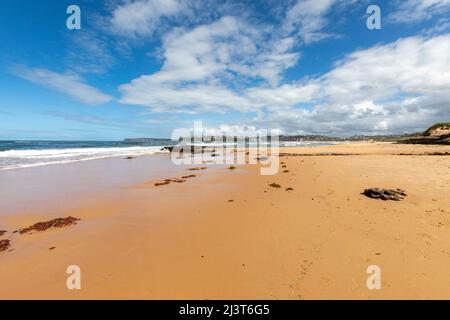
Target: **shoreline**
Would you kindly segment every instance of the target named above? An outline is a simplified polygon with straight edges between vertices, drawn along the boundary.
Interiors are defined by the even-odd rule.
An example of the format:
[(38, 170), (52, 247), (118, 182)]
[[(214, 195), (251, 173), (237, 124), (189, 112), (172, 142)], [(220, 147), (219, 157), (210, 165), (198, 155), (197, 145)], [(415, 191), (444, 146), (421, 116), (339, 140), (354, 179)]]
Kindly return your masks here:
[[(11, 239), (13, 252), (0, 252), (0, 298), (115, 299), (342, 299), (450, 298), (450, 289), (445, 285), (450, 276), (447, 266), (450, 262), (450, 217), (448, 191), (450, 187), (450, 169), (447, 156), (420, 155), (429, 152), (450, 152), (450, 147), (435, 146), (398, 145), (386, 143), (361, 143), (314, 147), (289, 147), (280, 149), (280, 159), (285, 165), (276, 176), (259, 176), (259, 166), (242, 165), (233, 170), (211, 166), (203, 171), (189, 172), (186, 167), (178, 171), (162, 172), (157, 178), (119, 181), (117, 190), (105, 189), (106, 198), (93, 194), (90, 203), (79, 202), (69, 209), (62, 201), (52, 214), (32, 214), (20, 217), (2, 216), (1, 228), (9, 231), (0, 239)], [(71, 215), (82, 219), (77, 225), (26, 235), (10, 234), (13, 229), (26, 227), (45, 218), (54, 218)], [(404, 201), (386, 202), (367, 198), (360, 194), (365, 187), (402, 188), (409, 194)], [(83, 290), (71, 292), (65, 288), (66, 275), (65, 268), (71, 264), (79, 264), (83, 273)], [(371, 291), (366, 288), (366, 269), (369, 264), (378, 264), (383, 269), (382, 290)], [(197, 176), (184, 182), (155, 187), (154, 183), (162, 179), (180, 177), (188, 173)], [(108, 162), (109, 168), (121, 168), (117, 158)], [(122, 161), (128, 166), (136, 165), (135, 158), (130, 162)], [(343, 157), (329, 154), (357, 153)], [(271, 182), (279, 184), (279, 189), (270, 187)], [(91, 161), (86, 167), (96, 167)], [(51, 198), (53, 190), (46, 190)]]

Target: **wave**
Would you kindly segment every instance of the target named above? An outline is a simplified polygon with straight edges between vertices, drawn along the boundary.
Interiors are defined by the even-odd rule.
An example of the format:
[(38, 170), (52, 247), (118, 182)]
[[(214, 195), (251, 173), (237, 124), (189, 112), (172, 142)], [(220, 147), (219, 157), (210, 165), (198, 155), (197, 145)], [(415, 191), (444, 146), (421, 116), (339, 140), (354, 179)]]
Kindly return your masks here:
[(136, 156), (153, 154), (161, 151), (164, 146), (154, 146), (150, 147), (131, 147), (79, 148), (57, 149), (25, 150), (16, 150), (0, 151), (0, 170), (4, 170), (28, 167), (67, 163), (90, 160), (107, 158)]

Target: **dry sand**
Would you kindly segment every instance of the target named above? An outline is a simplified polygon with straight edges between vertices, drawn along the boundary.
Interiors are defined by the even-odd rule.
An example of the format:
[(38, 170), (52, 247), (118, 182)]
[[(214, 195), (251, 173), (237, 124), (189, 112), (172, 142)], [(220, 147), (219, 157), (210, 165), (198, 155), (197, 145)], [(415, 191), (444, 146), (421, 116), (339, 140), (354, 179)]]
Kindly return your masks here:
[[(66, 208), (59, 203), (59, 212), (29, 214), (18, 213), (1, 216), (0, 229), (10, 231), (0, 239), (11, 239), (13, 252), (0, 252), (0, 299), (35, 298), (80, 299), (312, 299), (450, 299), (450, 156), (420, 155), (435, 152), (450, 152), (450, 147), (397, 145), (381, 143), (365, 143), (309, 148), (285, 148), (280, 152), (301, 154), (350, 153), (359, 155), (333, 156), (283, 156), (279, 159), (287, 165), (275, 176), (260, 176), (258, 166), (238, 166), (236, 170), (210, 167), (206, 170), (192, 172), (185, 170), (183, 174), (197, 174), (185, 182), (154, 187), (155, 180), (137, 183), (120, 189), (108, 190), (102, 195)], [(25, 235), (11, 234), (13, 230), (50, 218), (63, 217), (69, 215), (83, 219), (77, 225)], [(368, 187), (401, 188), (409, 194), (404, 201), (388, 202), (366, 198), (360, 193)], [(81, 266), (82, 290), (66, 290), (66, 267), (73, 264)], [(368, 290), (366, 269), (370, 265), (378, 265), (383, 273), (381, 290)], [(279, 183), (281, 188), (268, 187), (272, 183)], [(109, 164), (113, 169), (115, 160), (110, 160)], [(418, 155), (396, 155), (401, 153)]]

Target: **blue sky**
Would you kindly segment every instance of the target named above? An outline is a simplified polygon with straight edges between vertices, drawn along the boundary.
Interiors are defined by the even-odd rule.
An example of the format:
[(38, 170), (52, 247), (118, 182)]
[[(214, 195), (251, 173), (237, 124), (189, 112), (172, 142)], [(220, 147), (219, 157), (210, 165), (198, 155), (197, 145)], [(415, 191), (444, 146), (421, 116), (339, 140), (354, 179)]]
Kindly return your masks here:
[[(395, 1), (336, 0), (248, 1), (180, 0), (31, 1), (3, 0), (0, 11), (0, 66), (0, 139), (117, 140), (130, 137), (169, 137), (174, 129), (192, 126), (194, 120), (202, 120), (205, 127), (238, 130), (245, 128), (280, 128), (284, 134), (331, 134), (335, 135), (400, 133), (421, 130), (436, 121), (450, 121), (450, 0), (417, 0)], [(82, 30), (68, 30), (66, 26), (66, 8), (74, 3), (81, 8)], [(368, 6), (376, 4), (381, 8), (382, 30), (369, 30), (366, 25)]]

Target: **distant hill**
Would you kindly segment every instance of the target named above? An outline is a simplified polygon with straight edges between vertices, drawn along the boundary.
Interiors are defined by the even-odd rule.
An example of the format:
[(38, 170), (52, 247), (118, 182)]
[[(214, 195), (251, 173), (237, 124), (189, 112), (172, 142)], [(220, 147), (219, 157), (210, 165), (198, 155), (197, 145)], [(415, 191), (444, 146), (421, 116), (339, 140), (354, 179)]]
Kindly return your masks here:
[(321, 135), (291, 135), (293, 136), (286, 135), (280, 136), (280, 141), (286, 142), (305, 141), (372, 141), (395, 142), (401, 140), (405, 140), (417, 135), (418, 134), (404, 134), (402, 135), (370, 135), (372, 136), (364, 135), (356, 135), (348, 137), (337, 137)]
[(123, 140), (124, 143), (145, 143), (162, 142), (169, 142), (172, 140), (168, 139), (152, 138), (128, 138)]
[[(379, 135), (373, 136), (361, 135), (357, 135), (349, 137), (337, 137), (322, 135), (281, 135), (278, 139), (282, 142), (314, 141), (370, 141), (391, 142), (395, 142), (413, 144), (450, 144), (450, 123), (439, 123), (432, 126), (423, 133), (418, 133), (395, 135)], [(173, 144), (170, 139), (144, 138), (134, 138), (122, 140), (126, 143), (153, 143), (157, 142), (169, 144)], [(205, 142), (215, 142), (215, 137), (203, 137)], [(228, 137), (228, 141), (233, 141), (235, 137)], [(227, 137), (223, 137), (224, 141)]]

